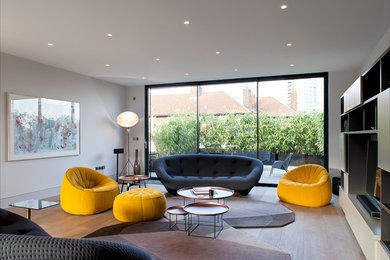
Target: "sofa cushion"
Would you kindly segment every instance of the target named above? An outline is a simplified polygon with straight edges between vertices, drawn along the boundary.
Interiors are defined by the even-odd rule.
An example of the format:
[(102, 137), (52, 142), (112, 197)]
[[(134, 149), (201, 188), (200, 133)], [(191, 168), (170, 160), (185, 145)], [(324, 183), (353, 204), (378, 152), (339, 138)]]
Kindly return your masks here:
[(0, 233), (11, 234), (19, 234), (17, 235), (23, 234), (37, 236), (46, 236), (50, 237), (50, 235), (46, 232), (38, 225), (31, 221), (21, 216), (11, 212), (4, 209), (0, 209)]

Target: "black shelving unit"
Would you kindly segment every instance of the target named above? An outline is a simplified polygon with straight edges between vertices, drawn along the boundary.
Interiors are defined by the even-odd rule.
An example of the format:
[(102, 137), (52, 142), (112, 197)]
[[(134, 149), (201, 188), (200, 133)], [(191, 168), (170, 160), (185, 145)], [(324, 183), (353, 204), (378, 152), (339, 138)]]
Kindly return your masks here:
[[(390, 154), (390, 122), (389, 124), (390, 116), (390, 89), (390, 51), (388, 50), (368, 71), (364, 73), (360, 80), (355, 81), (340, 99), (341, 112), (340, 119), (341, 131), (343, 138), (339, 139), (343, 142), (340, 146), (342, 150), (344, 170), (349, 180), (345, 183), (349, 186), (344, 188), (347, 192), (348, 197), (361, 216), (371, 229), (374, 234), (380, 235), (382, 243), (390, 258), (390, 169), (387, 168), (389, 164), (383, 163), (385, 157)], [(372, 207), (363, 204), (367, 201), (374, 201), (374, 191), (377, 171), (381, 173), (380, 212), (380, 220), (375, 220), (371, 216), (379, 216), (370, 212), (364, 210)], [(357, 87), (356, 82), (361, 83), (360, 88)]]
[(375, 96), (380, 93), (381, 89), (380, 87), (381, 83), (381, 76), (380, 78), (381, 70), (381, 64), (379, 60), (375, 65), (368, 70), (363, 76), (362, 83), (363, 86), (362, 91), (363, 101), (365, 101)]

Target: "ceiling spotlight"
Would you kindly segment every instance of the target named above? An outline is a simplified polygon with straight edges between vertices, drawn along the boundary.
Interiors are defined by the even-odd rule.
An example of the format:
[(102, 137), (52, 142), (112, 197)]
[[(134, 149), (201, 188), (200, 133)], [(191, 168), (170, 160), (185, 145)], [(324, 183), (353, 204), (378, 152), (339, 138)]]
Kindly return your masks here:
[(290, 64), (290, 67), (294, 67), (295, 65), (294, 64)]
[(236, 68), (233, 70), (236, 72), (239, 70)]
[(53, 46), (55, 44), (51, 43), (46, 44), (49, 46)]
[(184, 23), (185, 25), (189, 25), (190, 23), (190, 21), (189, 20), (185, 20)]
[(110, 33), (105, 34), (108, 36), (106, 37), (110, 37), (114, 36)]
[(105, 63), (105, 67), (110, 67), (110, 64), (107, 63), (106, 65)]
[(222, 53), (220, 51), (216, 51), (217, 56), (218, 55)]
[(287, 43), (286, 46), (291, 47), (292, 45), (292, 43)]
[(147, 78), (143, 76), (142, 78), (141, 76), (141, 79), (145, 79)]
[(160, 58), (157, 58), (154, 60), (159, 61), (160, 61)]
[(185, 76), (189, 76), (189, 73), (185, 73)]
[(279, 7), (282, 9), (287, 9), (287, 5), (285, 4), (284, 4)]

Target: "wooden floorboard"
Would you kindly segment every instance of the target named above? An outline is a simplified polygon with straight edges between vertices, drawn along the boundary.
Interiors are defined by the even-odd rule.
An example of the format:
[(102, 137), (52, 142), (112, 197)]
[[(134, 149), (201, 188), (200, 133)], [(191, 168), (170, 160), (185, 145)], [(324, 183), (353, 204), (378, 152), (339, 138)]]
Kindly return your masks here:
[[(343, 212), (338, 203), (338, 197), (334, 196), (330, 205), (319, 208), (312, 208), (283, 203), (279, 201), (276, 192), (276, 188), (268, 187), (255, 187), (248, 196), (249, 198), (271, 202), (281, 203), (295, 212), (295, 222), (280, 228), (257, 228), (239, 229), (255, 239), (260, 240), (291, 254), (292, 260), (335, 259), (365, 259), (363, 254), (344, 216)], [(32, 212), (32, 220), (44, 228), (50, 234), (55, 237), (59, 237), (80, 238), (100, 228), (121, 223), (115, 219), (111, 210), (95, 215), (85, 216), (72, 215), (65, 212), (64, 212), (59, 205), (48, 208)], [(8, 209), (25, 217), (25, 210), (17, 208), (10, 208)], [(149, 185), (147, 186), (164, 191), (165, 189), (160, 185)], [(59, 201), (59, 196), (55, 196), (47, 199), (53, 201)]]

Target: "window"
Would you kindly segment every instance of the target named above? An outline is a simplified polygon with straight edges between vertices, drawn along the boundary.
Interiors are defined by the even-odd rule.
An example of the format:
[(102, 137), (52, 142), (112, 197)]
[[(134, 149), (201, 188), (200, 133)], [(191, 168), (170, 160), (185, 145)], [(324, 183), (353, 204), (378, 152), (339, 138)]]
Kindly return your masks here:
[(148, 118), (146, 126), (148, 168), (153, 177), (154, 170), (151, 162), (157, 157), (175, 154), (182, 154), (202, 152), (213, 153), (235, 154), (257, 158), (263, 161), (264, 170), (260, 183), (267, 184), (276, 184), (279, 179), (286, 171), (272, 166), (276, 160), (289, 159), (288, 170), (306, 163), (315, 163), (327, 167), (327, 110), (325, 106), (327, 94), (327, 73), (249, 79), (216, 81), (210, 82), (198, 82), (191, 84), (154, 85), (146, 86), (146, 101), (148, 105), (146, 111)]

